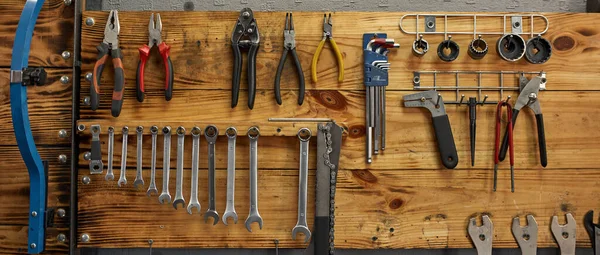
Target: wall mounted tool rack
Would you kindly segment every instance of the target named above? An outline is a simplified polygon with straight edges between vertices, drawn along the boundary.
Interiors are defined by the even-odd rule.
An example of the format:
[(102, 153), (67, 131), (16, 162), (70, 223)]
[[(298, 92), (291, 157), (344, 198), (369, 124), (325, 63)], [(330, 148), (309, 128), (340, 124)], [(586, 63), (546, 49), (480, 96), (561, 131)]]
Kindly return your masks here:
[[(455, 101), (444, 101), (444, 104), (463, 104), (465, 95), (460, 93), (466, 91), (477, 91), (477, 104), (492, 104), (496, 105), (498, 101), (503, 99), (505, 91), (520, 91), (520, 88), (524, 87), (529, 80), (524, 75), (536, 75), (541, 74), (542, 79), (546, 77), (546, 72), (499, 71), (418, 71), (413, 73), (413, 90), (455, 91)], [(438, 85), (438, 74), (442, 74), (453, 75), (455, 78), (455, 86), (442, 86)], [(477, 86), (461, 86), (460, 79), (461, 75), (475, 75)], [(492, 75), (496, 75), (499, 80), (498, 82), (499, 86), (484, 86), (483, 83), (484, 76), (489, 76)], [(506, 75), (516, 75), (519, 74), (519, 81), (515, 86), (513, 85), (505, 86)], [(488, 95), (483, 92), (486, 91), (497, 91), (499, 96), (497, 101), (488, 101)], [(426, 75), (431, 75), (432, 85), (423, 84), (422, 76)], [(545, 90), (546, 81), (541, 84), (541, 90)]]

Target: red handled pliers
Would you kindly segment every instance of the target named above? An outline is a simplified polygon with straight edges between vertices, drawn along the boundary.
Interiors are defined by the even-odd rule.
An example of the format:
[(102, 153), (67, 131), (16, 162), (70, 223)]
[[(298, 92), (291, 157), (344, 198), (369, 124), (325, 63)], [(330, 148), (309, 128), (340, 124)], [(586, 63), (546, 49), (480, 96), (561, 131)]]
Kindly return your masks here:
[(162, 25), (160, 14), (157, 14), (156, 24), (154, 18), (154, 14), (152, 12), (149, 23), (149, 43), (139, 48), (140, 57), (140, 61), (138, 65), (137, 72), (136, 88), (137, 90), (137, 99), (139, 102), (143, 102), (145, 97), (144, 74), (145, 66), (150, 54), (152, 47), (157, 46), (161, 56), (165, 65), (165, 99), (169, 102), (172, 98), (174, 74), (173, 76), (173, 66), (170, 57), (170, 46), (163, 42), (161, 37)]

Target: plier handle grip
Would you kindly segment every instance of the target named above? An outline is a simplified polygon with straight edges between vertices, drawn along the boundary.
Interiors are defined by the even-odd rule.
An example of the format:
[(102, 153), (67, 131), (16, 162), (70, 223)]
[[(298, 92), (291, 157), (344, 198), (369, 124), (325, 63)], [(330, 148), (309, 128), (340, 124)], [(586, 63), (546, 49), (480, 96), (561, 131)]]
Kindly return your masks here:
[(298, 105), (302, 105), (303, 103), (305, 91), (305, 84), (304, 75), (300, 61), (296, 51), (295, 38), (295, 34), (293, 22), (292, 13), (286, 13), (285, 27), (284, 32), (284, 49), (278, 67), (275, 78), (275, 97), (278, 104), (281, 105), (282, 103), (280, 88), (280, 81), (282, 72), (288, 53), (291, 53), (296, 69), (298, 73), (299, 82), (299, 86)]
[(494, 179), (493, 190), (495, 193), (497, 186), (497, 177), (498, 165), (500, 161), (499, 157), (500, 135), (502, 116), (502, 108), (505, 106), (507, 109), (507, 127), (506, 131), (507, 145), (509, 149), (511, 178), (511, 192), (514, 192), (514, 156), (513, 133), (513, 121), (514, 113), (512, 108), (510, 104), (507, 99), (506, 101), (501, 101), (497, 104), (496, 113), (496, 122), (494, 156)]
[(343, 57), (341, 52), (335, 40), (333, 39), (332, 32), (331, 13), (328, 19), (327, 14), (324, 14), (323, 29), (323, 37), (318, 46), (312, 60), (311, 69), (311, 73), (312, 81), (316, 83), (317, 81), (317, 66), (319, 57), (326, 42), (328, 38), (336, 57), (338, 65), (338, 82), (343, 82), (344, 76), (344, 66)]

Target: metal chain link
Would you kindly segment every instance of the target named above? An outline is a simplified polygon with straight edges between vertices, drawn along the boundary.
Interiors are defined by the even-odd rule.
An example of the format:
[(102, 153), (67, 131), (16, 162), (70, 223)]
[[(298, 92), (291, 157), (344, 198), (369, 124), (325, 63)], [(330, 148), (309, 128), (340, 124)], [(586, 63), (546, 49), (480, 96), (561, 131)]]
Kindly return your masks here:
[(326, 151), (323, 156), (325, 160), (324, 164), (330, 168), (330, 198), (329, 221), (329, 253), (330, 255), (334, 254), (334, 235), (335, 213), (334, 215), (335, 207), (335, 202), (336, 180), (336, 172), (332, 170), (334, 170), (336, 166), (330, 162), (330, 155), (333, 150), (333, 142), (331, 138), (332, 136), (330, 132), (331, 126), (330, 123), (321, 127), (325, 135), (326, 145)]

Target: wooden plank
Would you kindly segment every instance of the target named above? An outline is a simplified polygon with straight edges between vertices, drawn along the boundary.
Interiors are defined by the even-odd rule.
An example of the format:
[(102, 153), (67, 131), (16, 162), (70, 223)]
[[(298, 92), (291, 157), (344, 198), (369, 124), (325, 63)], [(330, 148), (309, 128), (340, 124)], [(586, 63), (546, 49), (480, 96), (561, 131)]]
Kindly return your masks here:
[[(27, 254), (27, 226), (11, 225), (0, 225), (0, 254)], [(47, 239), (46, 248), (43, 254), (68, 254), (68, 243), (60, 243), (56, 241), (56, 236), (60, 233), (64, 233), (68, 238), (68, 229), (64, 228), (49, 228), (47, 231)]]
[[(47, 85), (41, 86), (32, 86), (28, 88), (28, 105), (31, 128), (35, 140), (37, 145), (70, 145), (70, 138), (58, 138), (58, 130), (65, 129), (70, 135), (71, 123), (72, 83), (62, 84), (60, 81), (61, 76), (65, 75), (71, 78), (72, 74), (70, 69), (51, 69), (45, 69), (48, 73), (47, 80)], [(10, 104), (10, 89), (9, 68), (2, 68), (0, 71), (0, 145), (17, 145), (14, 134)]]
[[(82, 118), (88, 118), (79, 122), (86, 126), (80, 146), (82, 154), (89, 149), (89, 128), (91, 124), (101, 124), (104, 156), (107, 150), (106, 133), (109, 125), (115, 126), (119, 133), (122, 126), (128, 125), (130, 129), (128, 161), (135, 162), (135, 126), (144, 124), (146, 132), (152, 124), (172, 125), (173, 131), (181, 124), (189, 131), (195, 124), (203, 128), (209, 124), (217, 124), (222, 133), (230, 125), (235, 126), (239, 132), (237, 160), (239, 168), (248, 168), (247, 139), (244, 132), (251, 125), (258, 125), (264, 134), (259, 140), (259, 157), (266, 159), (259, 162), (259, 167), (277, 169), (297, 169), (297, 163), (288, 159), (297, 157), (298, 143), (295, 137), (267, 137), (273, 135), (293, 136), (302, 127), (309, 127), (316, 133), (315, 124), (303, 123), (267, 123), (268, 117), (298, 117), (305, 118), (325, 116), (335, 119), (349, 129), (343, 141), (344, 145), (340, 164), (343, 169), (398, 169), (442, 169), (429, 113), (425, 109), (407, 108), (401, 107), (402, 96), (410, 92), (390, 91), (387, 95), (387, 149), (383, 155), (377, 156), (374, 163), (370, 165), (365, 163), (363, 92), (318, 91), (305, 99), (306, 110), (295, 105), (285, 104), (274, 112), (269, 104), (259, 103), (253, 111), (237, 108), (232, 110), (227, 107), (229, 93), (225, 91), (203, 91), (195, 90), (186, 92), (186, 97), (175, 97), (168, 104), (150, 99), (138, 108), (123, 108), (123, 116), (136, 116), (132, 118), (117, 118), (93, 119), (94, 113), (90, 111), (82, 111)], [(600, 162), (595, 153), (597, 133), (587, 131), (594, 130), (600, 123), (600, 94), (596, 92), (567, 92), (550, 91), (539, 94), (544, 115), (546, 138), (549, 160), (547, 169), (595, 168)], [(515, 131), (515, 160), (517, 169), (540, 169), (535, 117), (528, 109), (519, 116)], [(493, 168), (493, 156), (495, 119), (495, 106), (478, 107), (476, 168)], [(470, 169), (470, 156), (468, 106), (446, 105), (459, 157), (458, 169)], [(217, 145), (218, 160), (217, 167), (226, 168), (226, 139), (221, 137)], [(115, 137), (115, 168), (120, 160), (121, 136)], [(200, 114), (192, 112), (173, 114), (181, 109), (212, 109), (210, 113)], [(144, 141), (145, 155), (150, 155), (150, 135), (146, 133)], [(162, 140), (158, 140), (158, 160), (162, 162)], [(202, 138), (201, 155), (206, 155), (206, 142)], [(326, 103), (322, 98), (334, 98), (338, 105)], [(269, 95), (258, 94), (257, 99), (264, 102)], [(99, 111), (109, 115), (108, 103)], [(289, 93), (282, 97), (291, 101), (296, 96)], [(190, 168), (191, 158), (186, 156), (185, 166)], [(187, 149), (191, 152), (191, 140), (188, 135)], [(145, 166), (149, 166), (149, 157), (144, 157)], [(87, 163), (80, 155), (80, 163)], [(207, 160), (201, 160), (201, 165), (205, 165)]]
[[(29, 66), (62, 67), (68, 67), (72, 66), (72, 57), (66, 60), (61, 57), (61, 53), (66, 50), (73, 53), (73, 39), (74, 3), (66, 7), (63, 0), (48, 0), (44, 4), (38, 18), (31, 44), (31, 50), (29, 61)], [(10, 64), (16, 29), (25, 1), (17, 0), (6, 0), (0, 2), (0, 9), (3, 13), (3, 17), (0, 21), (0, 39), (3, 43), (0, 46), (0, 67), (10, 67)]]
[[(322, 36), (322, 12), (295, 12), (294, 16), (298, 55), (303, 67), (307, 89), (363, 90), (363, 69), (362, 34), (367, 31), (380, 31), (388, 33), (388, 37), (396, 39), (402, 47), (390, 53), (391, 68), (389, 90), (412, 90), (412, 72), (420, 70), (507, 70), (548, 71), (548, 90), (598, 90), (596, 74), (600, 72), (600, 67), (586, 64), (600, 61), (600, 55), (596, 53), (600, 36), (600, 27), (594, 26), (599, 14), (544, 13), (550, 22), (550, 28), (544, 36), (554, 45), (551, 59), (543, 65), (532, 65), (523, 59), (515, 63), (501, 60), (494, 47), (499, 36), (484, 36), (492, 49), (483, 60), (474, 60), (467, 56), (467, 46), (473, 35), (453, 35), (453, 39), (462, 47), (458, 60), (448, 64), (439, 60), (434, 50), (443, 39), (441, 35), (424, 36), (430, 43), (431, 52), (420, 58), (413, 56), (411, 46), (415, 36), (403, 34), (398, 27), (399, 18), (406, 13), (389, 12), (381, 13), (342, 12), (333, 14), (333, 34), (343, 54), (345, 63), (345, 79), (343, 83), (337, 83), (337, 65), (334, 55), (327, 44), (319, 61), (319, 84), (310, 83), (310, 65), (313, 54)], [(163, 27), (163, 40), (170, 45), (175, 75), (175, 97), (182, 96), (182, 90), (197, 89), (210, 90), (231, 88), (232, 59), (230, 41), (231, 32), (239, 13), (233, 12), (161, 12)], [(272, 90), (275, 72), (283, 47), (284, 14), (280, 12), (256, 12), (255, 16), (261, 33), (261, 44), (257, 58), (257, 89), (262, 90)], [(121, 28), (120, 46), (123, 50), (127, 93), (134, 96), (136, 68), (139, 58), (138, 48), (147, 43), (148, 12), (119, 12)], [(93, 26), (82, 26), (82, 73), (91, 72), (97, 55), (96, 46), (101, 42), (108, 13), (85, 11), (82, 18), (92, 17), (98, 22)], [(146, 86), (149, 91), (157, 93), (164, 87), (164, 67), (158, 54), (153, 51), (146, 70)], [(297, 91), (297, 77), (291, 63), (287, 63), (282, 80), (282, 89)], [(110, 70), (105, 70), (102, 84), (111, 84), (104, 89), (106, 98), (110, 98), (109, 93), (112, 87)], [(459, 27), (473, 27), (469, 20), (459, 20), (454, 23)], [(81, 92), (89, 96), (89, 88), (85, 86)], [(275, 105), (274, 99), (270, 98), (264, 103)], [(536, 20), (536, 26), (543, 26), (541, 20)], [(478, 19), (478, 24), (485, 23), (482, 19)], [(242, 82), (242, 88), (246, 88), (246, 83)], [(283, 103), (293, 103), (288, 100)]]
[[(509, 172), (505, 166), (500, 172), (497, 192), (492, 193), (492, 172), (489, 168), (466, 171), (432, 170), (405, 170), (391, 171), (371, 170), (339, 171), (336, 198), (336, 247), (352, 249), (360, 248), (457, 248), (472, 247), (466, 231), (468, 219), (478, 213), (490, 214), (495, 227), (494, 248), (517, 247), (510, 229), (512, 217), (533, 213), (539, 224), (539, 247), (554, 247), (555, 243), (549, 229), (551, 216), (572, 212), (576, 218), (578, 226), (577, 241), (580, 246), (589, 246), (589, 239), (582, 225), (582, 218), (585, 212), (598, 206), (598, 190), (591, 188), (599, 185), (596, 177), (598, 169), (578, 169), (559, 171), (517, 170), (516, 175), (516, 193), (510, 193)], [(90, 233), (91, 243), (79, 243), (79, 247), (95, 247), (116, 248), (145, 247), (149, 238), (154, 241), (153, 247), (191, 247), (266, 248), (271, 247), (274, 239), (279, 239), (281, 248), (297, 248), (306, 247), (301, 240), (294, 241), (290, 238), (291, 230), (295, 225), (297, 209), (296, 198), (298, 185), (297, 172), (280, 170), (259, 170), (259, 210), (264, 221), (264, 228), (248, 234), (243, 224), (248, 212), (248, 178), (247, 171), (236, 172), (236, 208), (240, 221), (235, 225), (224, 226), (221, 222), (215, 226), (202, 222), (207, 204), (207, 173), (203, 168), (199, 175), (199, 199), (203, 208), (201, 214), (190, 215), (183, 209), (174, 210), (171, 204), (160, 205), (155, 195), (149, 198), (145, 196), (146, 189), (135, 190), (131, 184), (119, 189), (115, 181), (106, 182), (103, 175), (92, 175), (90, 185), (79, 185), (79, 233)], [(216, 175), (217, 212), (223, 213), (225, 207), (226, 195), (226, 171), (220, 168)], [(309, 196), (308, 217), (311, 228), (314, 215), (314, 194), (315, 172), (311, 170), (309, 174)], [(186, 174), (183, 184), (184, 198), (189, 199), (190, 175)], [(170, 179), (170, 189), (174, 192), (175, 179), (173, 175)], [(160, 187), (162, 176), (159, 170), (156, 179)], [(124, 242), (114, 242), (117, 238)]]

